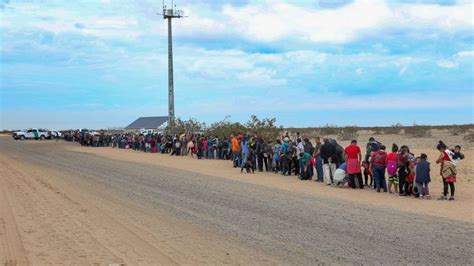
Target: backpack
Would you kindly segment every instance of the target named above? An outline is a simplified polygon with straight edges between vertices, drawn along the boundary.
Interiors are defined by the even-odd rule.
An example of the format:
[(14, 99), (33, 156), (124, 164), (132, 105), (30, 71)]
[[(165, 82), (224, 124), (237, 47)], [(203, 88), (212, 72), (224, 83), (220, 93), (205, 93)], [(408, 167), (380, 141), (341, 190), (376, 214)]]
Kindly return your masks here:
[(389, 176), (390, 177), (395, 176), (397, 175), (398, 165), (396, 161), (390, 160), (388, 161), (387, 162), (387, 172)]
[(285, 155), (292, 155), (293, 151), (294, 148), (292, 144), (288, 144), (287, 148), (286, 149)]

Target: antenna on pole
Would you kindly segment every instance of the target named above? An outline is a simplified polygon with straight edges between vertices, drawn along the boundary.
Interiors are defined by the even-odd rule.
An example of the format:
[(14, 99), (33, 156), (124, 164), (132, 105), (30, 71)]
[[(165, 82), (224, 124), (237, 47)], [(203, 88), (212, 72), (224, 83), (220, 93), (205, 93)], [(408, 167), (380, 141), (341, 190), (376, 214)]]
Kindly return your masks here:
[(173, 0), (171, 2), (171, 8), (167, 8), (164, 0), (163, 1), (163, 19), (168, 19), (168, 99), (169, 103), (168, 114), (168, 124), (169, 128), (173, 128), (175, 118), (174, 97), (174, 88), (173, 65), (173, 60), (172, 39), (172, 19), (176, 18), (180, 18), (184, 17), (184, 12), (181, 10), (177, 10)]

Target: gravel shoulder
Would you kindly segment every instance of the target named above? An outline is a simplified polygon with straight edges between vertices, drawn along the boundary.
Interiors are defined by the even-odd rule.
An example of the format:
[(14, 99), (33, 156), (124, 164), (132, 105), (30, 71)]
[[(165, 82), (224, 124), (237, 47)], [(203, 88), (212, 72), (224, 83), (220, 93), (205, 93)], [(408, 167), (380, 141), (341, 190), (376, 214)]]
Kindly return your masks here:
[(19, 142), (0, 137), (1, 186), (0, 197), (8, 199), (8, 204), (0, 204), (3, 225), (0, 230), (0, 261), (30, 262), (34, 264), (53, 263), (107, 263), (148, 264), (152, 263), (173, 264), (304, 264), (327, 263), (401, 264), (473, 264), (472, 248), (474, 243), (473, 223), (400, 211), (396, 209), (328, 197), (324, 194), (309, 194), (219, 177), (147, 163), (114, 159), (69, 149), (67, 144)]
[[(329, 199), (350, 201), (356, 203), (398, 210), (411, 213), (416, 215), (421, 214), (474, 223), (474, 182), (474, 160), (470, 160), (474, 155), (474, 151), (467, 148), (464, 152), (468, 158), (461, 163), (458, 170), (460, 174), (456, 186), (456, 201), (452, 202), (434, 200), (442, 193), (442, 181), (439, 175), (439, 166), (432, 161), (432, 180), (430, 187), (433, 200), (425, 201), (409, 198), (400, 198), (397, 194), (375, 193), (370, 189), (360, 190), (354, 190), (347, 188), (341, 189), (330, 187), (320, 183), (298, 180), (295, 176), (289, 177), (271, 173), (241, 174), (239, 170), (231, 167), (229, 161), (209, 160), (199, 160), (188, 157), (178, 157), (161, 154), (152, 154), (120, 149), (104, 148), (90, 148), (77, 145), (65, 145), (66, 149), (73, 151), (95, 155), (105, 158), (127, 162), (148, 164), (153, 166), (170, 168), (242, 182), (311, 196), (319, 196)], [(437, 159), (435, 150), (427, 153), (431, 160)], [(413, 149), (417, 154), (427, 150), (421, 150)]]

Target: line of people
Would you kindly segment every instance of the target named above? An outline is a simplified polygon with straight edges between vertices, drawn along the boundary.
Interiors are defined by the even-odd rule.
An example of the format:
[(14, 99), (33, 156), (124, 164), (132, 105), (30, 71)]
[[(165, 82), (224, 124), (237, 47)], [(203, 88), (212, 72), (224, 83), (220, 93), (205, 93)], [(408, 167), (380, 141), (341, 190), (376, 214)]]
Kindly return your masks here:
[[(288, 133), (279, 139), (267, 141), (257, 134), (241, 134), (231, 135), (230, 138), (207, 137), (200, 133), (191, 135), (183, 134), (173, 136), (158, 134), (151, 134), (145, 135), (132, 133), (108, 135), (102, 132), (97, 136), (83, 135), (77, 132), (73, 134), (65, 134), (65, 140), (75, 140), (86, 146), (108, 146), (154, 153), (162, 153), (179, 156), (195, 156), (199, 159), (212, 159), (231, 160), (234, 168), (239, 168), (241, 172), (253, 173), (266, 171), (289, 176), (294, 175), (303, 180), (312, 180), (340, 187), (348, 186), (354, 188), (372, 188), (377, 192), (396, 193), (400, 196), (413, 196), (426, 199), (430, 199), (429, 183), (431, 182), (431, 168), (427, 155), (423, 153), (416, 157), (406, 145), (399, 146), (393, 143), (390, 154), (386, 152), (387, 147), (372, 137), (367, 143), (364, 156), (356, 140), (352, 140), (350, 144), (344, 148), (333, 139), (325, 138), (321, 143), (321, 138), (317, 137), (314, 145), (308, 138), (304, 138), (298, 133), (290, 138)], [(453, 149), (449, 149), (441, 140), (437, 147), (440, 153), (436, 163), (440, 164), (440, 171), (443, 181), (443, 192), (440, 200), (454, 200), (455, 186), (457, 172), (456, 168), (460, 160), (464, 159), (460, 146), (456, 145)], [(448, 199), (448, 189), (451, 195)]]

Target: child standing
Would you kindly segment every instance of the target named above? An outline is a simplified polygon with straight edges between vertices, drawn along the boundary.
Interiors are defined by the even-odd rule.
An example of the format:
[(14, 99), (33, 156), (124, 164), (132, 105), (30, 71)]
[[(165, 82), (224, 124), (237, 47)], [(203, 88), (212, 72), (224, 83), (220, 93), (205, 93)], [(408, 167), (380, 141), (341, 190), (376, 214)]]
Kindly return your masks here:
[[(373, 180), (372, 173), (370, 169), (369, 165), (364, 159), (361, 164), (362, 167), (364, 167), (364, 172), (363, 170), (365, 184), (364, 185), (368, 187), (373, 187)], [(368, 181), (370, 176), (370, 184)]]
[(415, 184), (416, 183), (415, 180), (416, 175), (415, 170), (416, 172), (416, 166), (417, 162), (416, 158), (412, 158), (408, 160), (409, 168), (409, 172), (407, 177), (405, 181), (405, 185), (404, 188), (406, 196), (410, 196), (412, 195), (416, 196), (414, 183)]
[(399, 148), (396, 144), (392, 144), (392, 151), (389, 155), (388, 153), (386, 161), (387, 170), (388, 178), (389, 176), (388, 190), (390, 194), (393, 193), (391, 189), (392, 185), (394, 186), (394, 190), (397, 195), (398, 193), (398, 177), (397, 173), (398, 167), (397, 156), (398, 158), (398, 152)]
[(430, 199), (429, 187), (428, 185), (431, 180), (430, 173), (430, 164), (427, 160), (427, 155), (423, 153), (420, 157), (420, 161), (416, 164), (416, 178), (415, 180), (417, 185), (418, 191), (422, 199)]

